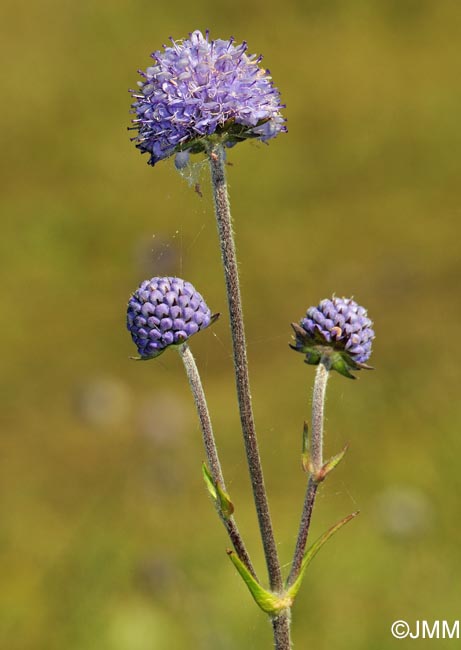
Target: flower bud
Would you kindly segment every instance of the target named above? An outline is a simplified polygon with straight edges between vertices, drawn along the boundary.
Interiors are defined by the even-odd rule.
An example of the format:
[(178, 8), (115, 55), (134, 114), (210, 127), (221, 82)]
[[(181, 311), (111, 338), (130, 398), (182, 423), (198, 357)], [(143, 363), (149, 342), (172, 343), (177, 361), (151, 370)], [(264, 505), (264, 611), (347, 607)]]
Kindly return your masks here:
[(209, 326), (215, 319), (202, 297), (190, 283), (176, 277), (155, 277), (142, 283), (132, 295), (128, 303), (127, 314), (127, 327), (138, 350), (141, 359), (150, 359), (159, 355), (168, 347), (172, 345), (180, 345), (189, 339), (195, 333)]
[(365, 363), (371, 355), (372, 340), (376, 337), (372, 328), (373, 322), (368, 318), (366, 309), (360, 306), (352, 298), (340, 298), (334, 297), (330, 300), (326, 299), (321, 301), (317, 307), (311, 307), (307, 310), (306, 317), (298, 323), (292, 324), (295, 335), (295, 342), (291, 348), (306, 355), (305, 362), (316, 366), (323, 359), (329, 358), (329, 366), (345, 376), (352, 378), (351, 370), (370, 369)]

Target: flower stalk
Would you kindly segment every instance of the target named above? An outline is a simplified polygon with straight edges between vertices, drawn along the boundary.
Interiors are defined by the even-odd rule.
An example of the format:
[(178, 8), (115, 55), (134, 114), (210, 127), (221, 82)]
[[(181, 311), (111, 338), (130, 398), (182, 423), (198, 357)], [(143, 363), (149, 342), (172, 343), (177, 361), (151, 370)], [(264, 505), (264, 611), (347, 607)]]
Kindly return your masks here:
[(328, 356), (324, 356), (317, 367), (317, 369), (314, 386), (312, 404), (312, 426), (310, 440), (310, 456), (313, 474), (318, 476), (323, 466), (323, 441), (324, 419), (324, 412), (326, 395), (326, 391), (330, 370), (330, 360)]
[(240, 288), (235, 245), (225, 171), (224, 149), (222, 143), (214, 143), (209, 147), (208, 155), (210, 163), (215, 210), (225, 277), (231, 328), (236, 385), (241, 423), (254, 498), (265, 556), (271, 590), (279, 592), (282, 588), (282, 577), (265, 487), (252, 409), (245, 336)]
[[(215, 487), (218, 486), (226, 494), (226, 488), (210, 417), (205, 394), (196, 363), (188, 344), (184, 343), (178, 348), (189, 382), (194, 399), (199, 420), (210, 473)], [(235, 521), (232, 515), (228, 516), (219, 505), (219, 500), (215, 500), (216, 508), (221, 519), (226, 529), (233, 546), (239, 558), (254, 578), (257, 579), (255, 571), (246, 548)]]
[(323, 356), (317, 368), (312, 401), (312, 421), (311, 434), (308, 441), (308, 463), (310, 472), (307, 485), (299, 531), (287, 585), (291, 586), (296, 580), (300, 573), (305, 552), (312, 514), (319, 483), (323, 480), (322, 471), (324, 466), (323, 451), (324, 410), (327, 384), (330, 372), (330, 360), (328, 356)]

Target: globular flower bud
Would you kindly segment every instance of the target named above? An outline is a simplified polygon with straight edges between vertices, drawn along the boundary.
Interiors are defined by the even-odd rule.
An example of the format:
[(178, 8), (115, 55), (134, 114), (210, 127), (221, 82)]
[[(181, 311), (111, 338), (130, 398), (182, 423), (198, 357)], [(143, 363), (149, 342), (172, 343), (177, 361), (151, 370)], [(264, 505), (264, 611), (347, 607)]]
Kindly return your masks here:
[(207, 143), (217, 139), (228, 147), (248, 138), (255, 138), (266, 141), (286, 131), (285, 120), (281, 114), (282, 107), (278, 90), (273, 84), (269, 71), (258, 66), (262, 58), (247, 53), (247, 43), (236, 45), (233, 38), (226, 40), (210, 40), (208, 32), (204, 35), (196, 29), (187, 39), (175, 41), (171, 38), (171, 45), (153, 53), (154, 64), (143, 71), (139, 71), (142, 78), (136, 91), (131, 91), (134, 100), (131, 112), (135, 114), (132, 128), (139, 132), (133, 140), (142, 153), (150, 153), (149, 164), (153, 165), (175, 153), (186, 150), (195, 153), (206, 151)]
[(366, 309), (357, 304), (353, 299), (334, 297), (330, 300), (326, 299), (321, 301), (317, 307), (311, 307), (307, 310), (306, 317), (298, 323), (292, 324), (295, 335), (295, 342), (291, 348), (306, 355), (306, 363), (316, 365), (324, 358), (328, 358), (330, 367), (348, 377), (353, 378), (350, 370), (371, 369), (366, 363), (371, 354), (372, 341), (375, 337), (372, 321), (368, 318)]
[(155, 277), (142, 283), (132, 295), (128, 303), (127, 314), (127, 327), (138, 350), (141, 359), (151, 359), (162, 353), (167, 347), (182, 344), (194, 334), (210, 325), (218, 316), (213, 315), (200, 294), (196, 290), (192, 284), (176, 277)]

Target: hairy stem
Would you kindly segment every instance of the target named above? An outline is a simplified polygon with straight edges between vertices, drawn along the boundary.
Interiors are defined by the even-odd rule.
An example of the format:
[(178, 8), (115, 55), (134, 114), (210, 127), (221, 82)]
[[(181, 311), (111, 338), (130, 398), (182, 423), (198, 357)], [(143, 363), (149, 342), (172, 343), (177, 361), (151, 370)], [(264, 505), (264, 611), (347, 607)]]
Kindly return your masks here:
[(318, 475), (323, 466), (323, 445), (324, 411), (327, 384), (329, 376), (330, 364), (328, 357), (322, 358), (317, 368), (312, 401), (312, 423), (309, 441), (309, 459), (312, 470), (308, 480), (300, 525), (294, 555), (290, 572), (287, 582), (287, 586), (292, 586), (299, 574), (306, 548), (312, 513), (319, 484)]
[(272, 629), (274, 633), (274, 646), (276, 650), (291, 650), (290, 625), (291, 627), (291, 610), (287, 609), (282, 614), (272, 619)]
[(313, 393), (312, 406), (312, 423), (310, 441), (310, 456), (314, 474), (316, 474), (322, 469), (323, 463), (323, 440), (324, 418), (324, 410), (327, 384), (329, 376), (330, 366), (330, 359), (324, 356), (317, 367)]
[(277, 617), (271, 619), (274, 637), (274, 646), (276, 650), (291, 650), (292, 647), (290, 635), (291, 617), (291, 610), (287, 609)]
[(311, 475), (308, 480), (300, 525), (292, 564), (287, 582), (287, 586), (291, 586), (295, 581), (299, 574), (306, 547), (308, 534), (316, 495), (318, 487), (318, 484)]
[[(179, 353), (182, 359), (193, 395), (200, 423), (208, 464), (215, 485), (219, 483), (225, 492), (226, 488), (220, 463), (212, 426), (205, 395), (196, 363), (191, 351), (186, 342), (179, 347)], [(237, 554), (240, 559), (246, 566), (255, 579), (257, 579), (256, 574), (252, 565), (250, 558), (233, 517), (225, 518), (219, 508), (217, 508), (218, 513), (228, 533), (230, 539)]]
[(245, 336), (236, 252), (232, 228), (232, 223), (225, 172), (224, 149), (222, 143), (214, 143), (208, 151), (211, 170), (212, 184), (221, 251), (225, 275), (233, 348), (235, 375), (241, 423), (254, 498), (266, 561), (271, 589), (275, 591), (282, 591), (282, 577), (265, 487), (253, 416), (249, 380)]

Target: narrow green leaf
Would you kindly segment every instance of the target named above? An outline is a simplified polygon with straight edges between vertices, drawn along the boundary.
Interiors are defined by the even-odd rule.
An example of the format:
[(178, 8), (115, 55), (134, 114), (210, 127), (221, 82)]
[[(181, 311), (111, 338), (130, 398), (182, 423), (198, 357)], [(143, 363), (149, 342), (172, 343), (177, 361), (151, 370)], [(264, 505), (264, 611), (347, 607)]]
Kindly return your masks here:
[(319, 481), (323, 481), (326, 477), (341, 461), (344, 457), (348, 449), (348, 444), (346, 444), (343, 449), (339, 453), (332, 457), (325, 463), (320, 471), (318, 478)]
[(219, 482), (216, 485), (206, 463), (202, 463), (202, 473), (208, 492), (218, 507), (222, 515), (225, 519), (229, 519), (232, 515), (234, 511), (234, 506), (228, 494), (223, 489)]
[(214, 501), (218, 501), (217, 492), (210, 472), (205, 462), (202, 462), (202, 472), (205, 483), (208, 491), (210, 495)]
[(225, 519), (229, 519), (232, 515), (234, 511), (234, 506), (229, 496), (223, 489), (220, 483), (217, 481), (216, 487), (217, 499), (219, 503), (220, 509), (222, 514)]
[(253, 598), (262, 611), (270, 615), (275, 616), (292, 604), (292, 600), (285, 595), (279, 596), (265, 589), (256, 581), (247, 568), (234, 551), (228, 549), (227, 553), (249, 590)]
[(334, 535), (338, 530), (359, 514), (358, 511), (349, 515), (330, 528), (307, 549), (304, 556), (299, 574), (294, 583), (289, 588), (287, 591), (287, 595), (293, 602), (297, 594), (301, 585), (307, 567), (310, 563), (317, 553), (330, 537)]

